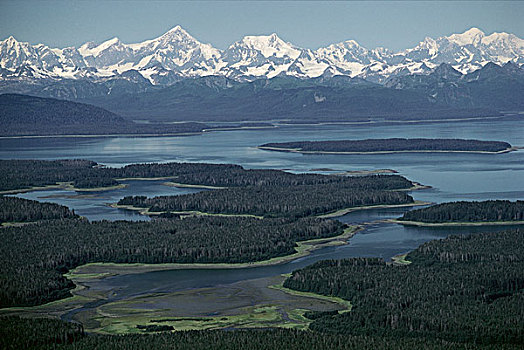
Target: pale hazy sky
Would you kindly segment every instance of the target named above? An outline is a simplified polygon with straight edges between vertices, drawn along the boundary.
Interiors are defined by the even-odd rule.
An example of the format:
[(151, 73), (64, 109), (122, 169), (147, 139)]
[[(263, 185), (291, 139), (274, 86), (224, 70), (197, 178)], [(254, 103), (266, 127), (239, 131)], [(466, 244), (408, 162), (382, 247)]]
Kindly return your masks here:
[(426, 36), (436, 37), (464, 31), (472, 27), (477, 27), (489, 34), (495, 31), (511, 32), (524, 39), (524, 1), (431, 1), (427, 2), (405, 1), (337, 1), (333, 2), (297, 1), (282, 2), (266, 1), (88, 1), (0, 0), (0, 41), (12, 35), (19, 41), (27, 41), (33, 44), (42, 43), (54, 47), (77, 46), (87, 41), (101, 42), (116, 36), (127, 44), (157, 37), (176, 25), (180, 25), (199, 40), (222, 49), (246, 35), (268, 34), (275, 32), (283, 39), (301, 47), (314, 48), (346, 40), (352, 39), (369, 48), (381, 46), (396, 50), (414, 46)]

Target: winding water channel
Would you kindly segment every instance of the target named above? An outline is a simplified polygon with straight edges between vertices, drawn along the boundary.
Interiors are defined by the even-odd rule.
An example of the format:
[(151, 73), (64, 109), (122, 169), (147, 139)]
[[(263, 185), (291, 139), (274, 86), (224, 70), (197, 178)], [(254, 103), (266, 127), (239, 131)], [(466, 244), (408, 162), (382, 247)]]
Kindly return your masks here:
[[(499, 155), (471, 154), (418, 153), (378, 155), (306, 155), (257, 150), (257, 145), (269, 142), (400, 137), (463, 138), (506, 141), (515, 146), (524, 146), (524, 118), (517, 120), (510, 120), (401, 125), (397, 124), (365, 125), (283, 126), (271, 129), (212, 132), (190, 137), (122, 138), (0, 139), (0, 159), (39, 159), (80, 158), (93, 160), (111, 166), (121, 166), (132, 163), (181, 161), (190, 162), (236, 163), (248, 168), (272, 168), (301, 173), (321, 168), (326, 173), (354, 170), (393, 169), (410, 179), (433, 188), (411, 192), (415, 199), (438, 203), (457, 200), (524, 199), (524, 150)], [(431, 228), (403, 226), (380, 221), (384, 219), (400, 217), (406, 208), (355, 211), (337, 219), (347, 223), (364, 225), (364, 229), (351, 238), (348, 245), (322, 248), (305, 257), (279, 265), (238, 269), (223, 269), (175, 270), (116, 276), (97, 281), (93, 287), (111, 292), (111, 299), (116, 300), (145, 293), (160, 292), (171, 292), (190, 288), (207, 287), (290, 272), (322, 259), (337, 259), (349, 257), (381, 257), (388, 259), (397, 254), (409, 251), (429, 240), (442, 238), (450, 234), (500, 230), (506, 227)], [(175, 195), (199, 191), (194, 189), (167, 187), (160, 181), (127, 181), (128, 187), (112, 191), (91, 193), (79, 196), (74, 192), (62, 190), (36, 191), (17, 195), (24, 198), (55, 202), (71, 207), (79, 214), (93, 220), (144, 220), (148, 218), (134, 212), (112, 208), (106, 205), (128, 195)]]

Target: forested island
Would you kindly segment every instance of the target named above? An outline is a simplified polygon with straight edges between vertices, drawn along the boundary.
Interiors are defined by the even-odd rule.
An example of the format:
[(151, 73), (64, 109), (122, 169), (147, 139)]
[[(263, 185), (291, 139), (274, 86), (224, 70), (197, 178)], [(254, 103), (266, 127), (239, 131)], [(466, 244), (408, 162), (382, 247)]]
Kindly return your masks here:
[(292, 289), (339, 297), (350, 301), (353, 306), (350, 312), (334, 316), (328, 315), (316, 319), (310, 326), (312, 330), (325, 333), (334, 333), (355, 336), (378, 336), (394, 339), (419, 338), (429, 341), (438, 339), (461, 343), (468, 343), (475, 347), (485, 344), (490, 344), (495, 347), (504, 344), (522, 345), (524, 341), (524, 330), (522, 322), (524, 318), (524, 257), (524, 236), (521, 230), (511, 230), (506, 232), (451, 236), (445, 239), (427, 242), (406, 256), (406, 260), (412, 262), (407, 265), (389, 264), (378, 258), (360, 258), (322, 261), (296, 271), (285, 281), (284, 286)]
[(391, 190), (408, 188), (412, 185), (401, 176), (376, 175), (374, 176), (347, 178), (345, 182), (310, 185), (282, 186), (252, 186), (221, 189), (177, 196), (162, 196), (151, 198), (140, 196), (125, 197), (117, 203), (117, 207), (147, 209), (147, 213), (177, 212), (182, 213), (195, 211), (214, 214), (227, 214), (250, 215), (266, 217), (302, 217), (325, 214), (342, 209), (362, 206), (383, 205), (396, 205), (414, 203), (413, 198), (404, 191), (391, 191)]
[(264, 150), (305, 153), (339, 153), (343, 154), (360, 153), (384, 153), (407, 152), (464, 152), (487, 153), (501, 153), (513, 150), (512, 146), (509, 143), (500, 141), (485, 141), (466, 139), (438, 139), (416, 138), (411, 139), (401, 138), (390, 138), (388, 139), (341, 140), (331, 141), (305, 141), (274, 143), (267, 143), (257, 147)]
[(178, 183), (199, 186), (224, 187), (244, 187), (253, 186), (257, 187), (315, 185), (324, 184), (356, 184), (361, 187), (358, 183), (368, 182), (367, 189), (402, 189), (409, 188), (414, 184), (403, 177), (394, 175), (378, 177), (368, 177), (368, 180), (357, 180), (351, 177), (315, 174), (295, 174), (279, 170), (263, 169), (257, 169), (247, 170), (238, 165), (230, 164), (182, 163), (163, 163), (133, 164), (120, 168), (105, 167), (88, 160), (56, 160), (52, 161), (38, 160), (0, 160), (0, 192), (14, 192), (44, 186), (54, 186), (60, 183), (71, 183), (74, 188), (81, 189), (89, 189), (119, 185), (121, 179), (169, 179)]
[(493, 224), (498, 223), (506, 224), (517, 223), (524, 224), (524, 201), (517, 201), (513, 202), (506, 200), (490, 200), (481, 202), (471, 201), (462, 201), (438, 204), (428, 207), (407, 212), (400, 218), (395, 221), (400, 223), (416, 225), (431, 224), (440, 224), (444, 225), (448, 224), (475, 223)]

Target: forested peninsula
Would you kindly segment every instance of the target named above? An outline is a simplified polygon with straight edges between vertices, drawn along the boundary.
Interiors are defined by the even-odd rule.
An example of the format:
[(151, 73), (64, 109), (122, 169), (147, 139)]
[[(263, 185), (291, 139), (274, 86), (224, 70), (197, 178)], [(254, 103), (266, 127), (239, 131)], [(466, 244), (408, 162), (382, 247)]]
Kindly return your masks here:
[[(149, 222), (105, 221), (90, 222), (84, 219), (69, 218), (41, 221), (19, 227), (5, 227), (0, 229), (2, 240), (0, 247), (0, 307), (37, 305), (70, 296), (69, 290), (75, 287), (63, 274), (80, 265), (97, 262), (126, 263), (240, 263), (262, 261), (295, 253), (298, 241), (331, 237), (343, 234), (347, 226), (335, 220), (312, 218), (290, 219), (285, 218), (263, 219), (232, 217), (194, 217), (183, 219), (157, 219)], [(53, 214), (55, 209), (42, 205), (43, 216)], [(21, 210), (28, 205), (20, 205)]]
[(303, 153), (341, 153), (339, 154), (380, 153), (413, 152), (463, 152), (486, 153), (500, 153), (512, 151), (514, 149), (509, 143), (500, 141), (485, 141), (466, 139), (437, 139), (415, 138), (411, 139), (401, 138), (391, 138), (387, 139), (342, 140), (328, 141), (305, 141), (274, 143), (267, 143), (257, 147), (264, 150)]
[(343, 298), (351, 302), (353, 306), (350, 312), (334, 316), (328, 315), (315, 319), (309, 327), (314, 331), (355, 336), (381, 336), (393, 339), (420, 338), (426, 340), (444, 340), (475, 345), (490, 344), (495, 347), (504, 344), (522, 345), (524, 341), (524, 278), (522, 274), (524, 270), (524, 234), (520, 229), (501, 232), (454, 236), (425, 243), (407, 255), (406, 259), (410, 264), (399, 265), (387, 263), (377, 258), (360, 258), (322, 261), (296, 271), (284, 283), (285, 287), (302, 291)]
[(462, 201), (438, 204), (428, 207), (407, 212), (395, 222), (414, 225), (433, 224), (440, 224), (444, 225), (448, 224), (475, 223), (491, 224), (499, 223), (504, 224), (519, 223), (524, 225), (524, 201), (517, 201), (513, 202), (506, 200), (490, 200), (481, 202), (471, 201)]

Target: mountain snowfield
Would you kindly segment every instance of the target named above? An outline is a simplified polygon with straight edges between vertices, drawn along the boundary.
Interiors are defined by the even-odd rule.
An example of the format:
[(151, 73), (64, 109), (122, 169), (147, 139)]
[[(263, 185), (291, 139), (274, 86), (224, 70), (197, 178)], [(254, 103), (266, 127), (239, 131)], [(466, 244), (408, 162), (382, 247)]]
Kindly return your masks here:
[(337, 75), (362, 78), (382, 84), (392, 77), (416, 74), (427, 74), (443, 63), (451, 64), (455, 69), (465, 74), (476, 70), (491, 62), (501, 65), (511, 61), (519, 65), (524, 64), (524, 40), (512, 34), (498, 33), (487, 35), (477, 28), (472, 28), (463, 33), (435, 39), (427, 37), (415, 47), (397, 52), (383, 48), (369, 49), (362, 47), (354, 39), (313, 50), (301, 48), (279, 38), (276, 34), (244, 37), (224, 50), (217, 49), (209, 44), (201, 43), (179, 25), (157, 38), (134, 44), (124, 44), (117, 37), (98, 44), (89, 41), (78, 48), (70, 47), (61, 49), (51, 48), (42, 44), (34, 45), (16, 40), (12, 36), (0, 42), (0, 80), (7, 81), (61, 80), (66, 79), (96, 81), (102, 81), (116, 77), (127, 79), (146, 79), (153, 85), (166, 86), (187, 78), (217, 75), (240, 81), (250, 81), (284, 75), (303, 79)]

